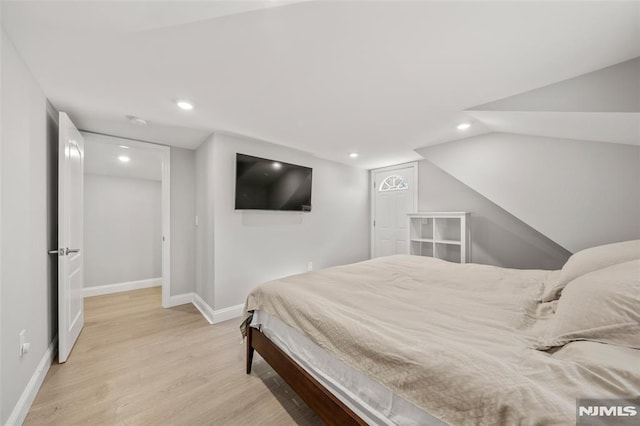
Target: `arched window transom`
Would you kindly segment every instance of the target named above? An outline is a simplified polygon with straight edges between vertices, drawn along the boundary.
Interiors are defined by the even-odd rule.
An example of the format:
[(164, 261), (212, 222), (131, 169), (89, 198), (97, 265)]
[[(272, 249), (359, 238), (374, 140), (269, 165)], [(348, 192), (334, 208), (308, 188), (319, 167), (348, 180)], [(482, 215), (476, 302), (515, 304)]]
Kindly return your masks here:
[(383, 180), (378, 190), (382, 192), (387, 191), (391, 191), (404, 190), (408, 189), (408, 185), (405, 179), (398, 175), (391, 175)]

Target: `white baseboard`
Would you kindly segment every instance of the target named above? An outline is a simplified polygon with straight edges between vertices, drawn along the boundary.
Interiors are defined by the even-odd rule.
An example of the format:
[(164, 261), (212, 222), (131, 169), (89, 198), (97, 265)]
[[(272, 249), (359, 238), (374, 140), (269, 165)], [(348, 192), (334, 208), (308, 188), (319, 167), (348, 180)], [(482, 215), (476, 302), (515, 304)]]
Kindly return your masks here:
[(244, 304), (239, 304), (241, 305), (237, 305), (213, 311), (214, 312), (213, 317), (213, 324), (219, 323), (225, 321), (232, 319), (241, 317), (244, 308)]
[(200, 296), (194, 293), (193, 296), (193, 305), (200, 311), (203, 316), (210, 324), (214, 324), (214, 320), (215, 312)]
[(178, 295), (172, 296), (170, 296), (168, 305), (167, 307), (179, 306), (180, 305), (191, 303), (193, 302), (193, 299), (194, 293), (187, 293)]
[(134, 281), (111, 284), (96, 286), (87, 286), (83, 288), (83, 297), (89, 297), (109, 294), (133, 290), (162, 286), (162, 277), (135, 281)]
[(179, 295), (171, 296), (169, 302), (169, 307), (171, 307), (191, 303), (198, 309), (203, 316), (210, 324), (214, 324), (240, 317), (242, 314), (243, 304), (224, 308), (219, 310), (215, 310), (198, 295), (194, 293), (186, 293)]
[(53, 361), (57, 350), (58, 336), (56, 335), (50, 344), (38, 365), (21, 396), (16, 404), (7, 421), (5, 426), (21, 425), (24, 421)]

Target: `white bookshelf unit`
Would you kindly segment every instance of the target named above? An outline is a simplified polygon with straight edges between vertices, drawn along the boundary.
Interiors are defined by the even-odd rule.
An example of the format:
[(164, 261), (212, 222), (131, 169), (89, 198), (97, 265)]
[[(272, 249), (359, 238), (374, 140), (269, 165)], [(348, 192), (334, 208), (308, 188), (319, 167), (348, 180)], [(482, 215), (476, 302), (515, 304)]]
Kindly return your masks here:
[(409, 253), (413, 255), (429, 256), (454, 262), (465, 263), (470, 262), (470, 243), (469, 220), (470, 213), (466, 212), (420, 212), (408, 214), (409, 220)]

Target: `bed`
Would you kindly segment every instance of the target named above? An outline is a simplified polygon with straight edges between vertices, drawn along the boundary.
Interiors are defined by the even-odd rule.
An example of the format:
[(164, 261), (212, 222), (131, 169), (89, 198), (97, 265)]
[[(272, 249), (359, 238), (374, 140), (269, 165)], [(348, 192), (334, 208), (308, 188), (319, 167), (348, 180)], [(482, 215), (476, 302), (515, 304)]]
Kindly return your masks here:
[[(561, 271), (519, 270), (472, 264), (461, 265), (422, 256), (391, 256), (270, 281), (256, 288), (247, 299), (242, 327), (247, 339), (247, 374), (251, 371), (253, 351), (257, 351), (328, 424), (575, 424), (577, 398), (630, 398), (640, 394), (640, 240), (583, 251), (573, 256)], [(607, 315), (592, 315), (593, 310), (606, 311)], [(602, 306), (589, 305), (604, 301)]]

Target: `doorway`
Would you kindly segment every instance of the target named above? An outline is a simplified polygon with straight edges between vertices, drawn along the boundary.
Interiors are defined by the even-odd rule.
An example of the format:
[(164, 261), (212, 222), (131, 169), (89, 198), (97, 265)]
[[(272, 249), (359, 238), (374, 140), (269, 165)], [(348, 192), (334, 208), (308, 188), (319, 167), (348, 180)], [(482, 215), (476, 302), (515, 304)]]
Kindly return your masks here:
[(371, 191), (371, 258), (400, 254), (408, 254), (408, 226), (409, 222), (407, 214), (416, 211), (418, 203), (418, 162), (413, 162), (372, 170), (371, 174), (372, 186)]
[(170, 151), (169, 147), (138, 141), (88, 132), (82, 132), (86, 142), (85, 167), (85, 278), (83, 293), (87, 297), (158, 286), (162, 286), (162, 307), (168, 307), (170, 296)]

